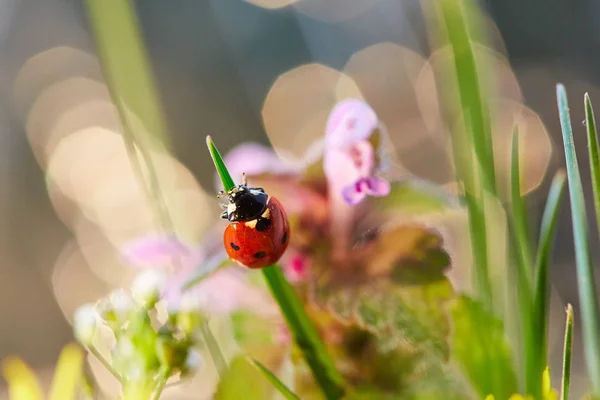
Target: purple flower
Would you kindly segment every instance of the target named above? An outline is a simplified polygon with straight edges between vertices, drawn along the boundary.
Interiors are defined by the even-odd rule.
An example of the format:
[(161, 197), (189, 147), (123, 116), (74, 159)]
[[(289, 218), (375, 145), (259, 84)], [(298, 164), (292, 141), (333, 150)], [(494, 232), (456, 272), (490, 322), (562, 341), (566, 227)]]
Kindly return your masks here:
[(361, 202), (367, 195), (374, 196), (386, 196), (391, 191), (389, 182), (379, 177), (374, 176), (375, 168), (375, 161), (373, 145), (368, 140), (379, 124), (375, 113), (367, 104), (359, 100), (345, 100), (338, 104), (331, 113), (326, 130), (326, 141), (327, 145), (324, 160), (324, 170), (334, 195), (341, 197), (348, 204), (355, 205)]

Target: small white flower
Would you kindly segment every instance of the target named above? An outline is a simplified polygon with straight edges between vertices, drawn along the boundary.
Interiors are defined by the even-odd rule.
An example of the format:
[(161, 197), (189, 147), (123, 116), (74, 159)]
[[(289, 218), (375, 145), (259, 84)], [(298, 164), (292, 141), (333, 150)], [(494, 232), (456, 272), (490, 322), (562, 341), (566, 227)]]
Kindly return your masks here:
[(118, 318), (122, 318), (126, 317), (135, 306), (133, 299), (125, 290), (121, 289), (117, 289), (109, 294), (108, 298), (113, 310), (118, 317)]
[(160, 294), (165, 285), (166, 279), (163, 273), (155, 269), (147, 269), (136, 276), (132, 284), (131, 290), (134, 299), (140, 304), (147, 307), (153, 307), (159, 299)]
[(96, 333), (99, 322), (99, 316), (94, 304), (84, 304), (75, 311), (74, 318), (74, 332), (75, 336), (80, 343), (87, 346), (92, 344)]

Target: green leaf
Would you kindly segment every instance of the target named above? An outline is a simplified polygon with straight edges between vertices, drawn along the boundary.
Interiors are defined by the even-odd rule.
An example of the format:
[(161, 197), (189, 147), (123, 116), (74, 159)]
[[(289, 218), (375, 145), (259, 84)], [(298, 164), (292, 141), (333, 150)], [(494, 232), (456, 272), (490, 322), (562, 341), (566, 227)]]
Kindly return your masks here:
[(563, 364), (562, 378), (561, 389), (561, 394), (560, 398), (563, 400), (568, 400), (569, 396), (570, 380), (571, 362), (572, 344), (573, 322), (573, 310), (571, 304), (568, 304), (566, 311), (566, 321), (564, 341)]
[(262, 364), (258, 361), (248, 357), (247, 361), (258, 370), (262, 373), (265, 378), (288, 400), (295, 400), (300, 398), (296, 395), (268, 369)]
[[(330, 310), (340, 319), (353, 322), (384, 339), (391, 348), (402, 342), (417, 348), (427, 348), (444, 357), (448, 354), (447, 337), (449, 330), (449, 322), (444, 312), (444, 304), (454, 296), (454, 290), (443, 274), (449, 265), (449, 258), (442, 246), (441, 238), (436, 234), (420, 226), (401, 225), (383, 231), (376, 239), (362, 250), (356, 248), (350, 260), (341, 261), (347, 266), (337, 266), (327, 259), (318, 260), (318, 267), (325, 271), (314, 287), (314, 298), (322, 306)], [(327, 270), (336, 270), (336, 274), (328, 275)]]
[(493, 316), (486, 312), (480, 304), (464, 296), (457, 300), (451, 311), (453, 325), (451, 347), (452, 357), (458, 361), (481, 397), (493, 394), (496, 399), (506, 399), (518, 391), (517, 381), (511, 356), (511, 352), (505, 336), (503, 324)]
[(554, 176), (547, 199), (541, 225), (538, 248), (536, 259), (536, 272), (534, 293), (533, 314), (533, 331), (539, 335), (533, 344), (536, 348), (536, 359), (539, 360), (535, 370), (539, 372), (543, 370), (547, 365), (547, 346), (548, 324), (549, 313), (548, 308), (550, 289), (549, 272), (550, 256), (558, 218), (559, 207), (563, 198), (566, 178), (564, 171), (559, 171)]
[(232, 360), (229, 369), (219, 382), (214, 398), (216, 400), (237, 400), (241, 399), (254, 400), (262, 400), (270, 398), (273, 393), (273, 387), (269, 382), (262, 378), (262, 373), (257, 370), (249, 361), (246, 356), (239, 356)]
[(585, 356), (587, 364), (588, 374), (591, 378), (591, 391), (594, 396), (600, 398), (600, 379), (596, 378), (600, 376), (600, 339), (599, 314), (593, 269), (590, 252), (587, 219), (583, 191), (574, 142), (567, 97), (565, 87), (559, 83), (557, 87), (557, 98), (565, 151), (569, 189), (576, 258), (577, 274), (580, 302), (581, 306), (583, 339), (585, 347)]

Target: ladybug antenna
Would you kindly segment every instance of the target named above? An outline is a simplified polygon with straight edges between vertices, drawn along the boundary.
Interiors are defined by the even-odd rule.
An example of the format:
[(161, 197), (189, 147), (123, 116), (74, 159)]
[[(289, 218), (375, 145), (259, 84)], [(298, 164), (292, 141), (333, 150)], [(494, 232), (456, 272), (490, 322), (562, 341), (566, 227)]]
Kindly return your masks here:
[(246, 174), (244, 171), (242, 174), (242, 186), (247, 186), (247, 179)]

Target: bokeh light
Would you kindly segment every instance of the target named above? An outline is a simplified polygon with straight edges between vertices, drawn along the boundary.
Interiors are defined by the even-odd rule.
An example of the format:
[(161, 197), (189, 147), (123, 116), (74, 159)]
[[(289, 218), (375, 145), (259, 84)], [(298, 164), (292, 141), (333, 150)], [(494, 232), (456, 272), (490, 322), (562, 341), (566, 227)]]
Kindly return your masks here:
[(326, 22), (334, 23), (349, 20), (355, 18), (370, 9), (383, 0), (329, 0), (325, 1), (319, 0), (300, 0), (293, 5), (300, 12), (312, 18)]
[(310, 147), (316, 142), (322, 139), (328, 116), (335, 104), (339, 101), (346, 98), (357, 98), (362, 99), (362, 95), (357, 85), (350, 77), (332, 68), (319, 64), (307, 64), (293, 69), (279, 76), (270, 89), (268, 93), (262, 109), (263, 122), (268, 136), (274, 148), (283, 158), (293, 161), (301, 159)]

